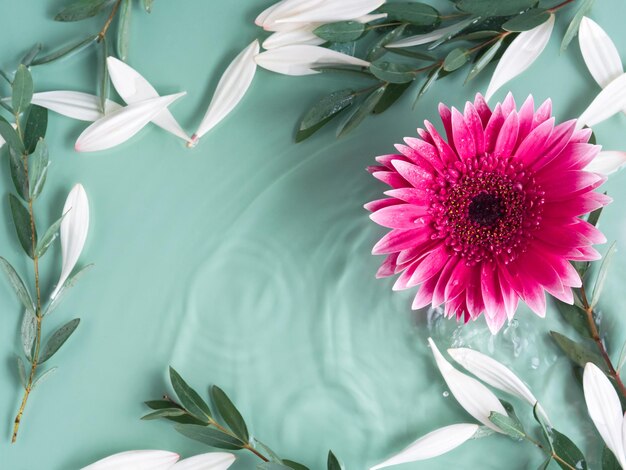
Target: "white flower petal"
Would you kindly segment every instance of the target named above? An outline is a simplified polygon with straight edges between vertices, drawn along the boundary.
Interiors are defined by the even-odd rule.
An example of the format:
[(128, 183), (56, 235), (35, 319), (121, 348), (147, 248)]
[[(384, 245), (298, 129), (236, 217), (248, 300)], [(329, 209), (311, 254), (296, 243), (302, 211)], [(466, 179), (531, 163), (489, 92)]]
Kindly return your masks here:
[(170, 452), (157, 450), (138, 450), (124, 452), (112, 455), (85, 467), (81, 470), (169, 470), (179, 458), (178, 454)]
[(257, 17), (256, 22), (265, 29), (271, 31), (276, 31), (280, 26), (277, 22), (317, 7), (328, 0), (284, 0), (267, 9)]
[(620, 151), (602, 151), (585, 168), (586, 171), (597, 173), (607, 176), (623, 168), (626, 164), (626, 152)]
[(257, 66), (254, 58), (258, 53), (260, 48), (258, 40), (255, 40), (235, 58), (225, 71), (219, 82), (214, 95), (207, 111), (198, 129), (192, 138), (192, 142), (195, 142), (213, 128), (229, 114), (243, 98), (250, 86), (255, 75)]
[(372, 14), (364, 15), (360, 17), (354, 19), (354, 20), (364, 24), (383, 19), (387, 18), (388, 14), (386, 13), (379, 13), (377, 14)]
[(348, 65), (364, 67), (369, 67), (370, 63), (366, 61), (322, 47), (307, 45), (291, 45), (263, 52), (257, 55), (255, 59), (258, 65), (268, 70), (287, 75), (307, 75), (320, 73), (312, 68), (317, 67), (343, 65)]
[(498, 432), (503, 432), (488, 419), (492, 411), (507, 415), (507, 413), (500, 401), (487, 387), (477, 380), (455, 369), (442, 355), (431, 338), (428, 341), (436, 361), (438, 367), (450, 391), (460, 405), (472, 416), (486, 426)]
[(263, 43), (263, 48), (267, 50), (297, 44), (320, 45), (326, 42), (312, 32), (312, 25), (310, 25), (311, 29), (310, 31), (308, 27), (304, 29), (299, 29), (291, 31), (284, 31), (276, 32), (269, 36)]
[[(132, 104), (137, 102), (159, 97), (159, 95), (152, 85), (140, 74), (134, 69), (120, 60), (113, 57), (107, 57), (107, 64), (110, 77), (114, 87), (127, 104)], [(186, 132), (184, 131), (168, 109), (165, 109), (151, 120), (153, 123), (176, 136), (186, 141), (190, 139)]]
[(440, 39), (446, 35), (455, 31), (458, 30), (458, 24), (453, 24), (453, 25), (432, 31), (428, 33), (412, 36), (388, 44), (384, 47), (391, 48), (403, 48), (426, 44), (433, 42)]
[(109, 114), (90, 125), (79, 137), (74, 148), (79, 152), (90, 152), (107, 149), (120, 144), (132, 137), (144, 127), (157, 115), (176, 100), (185, 95), (185, 92), (152, 99), (131, 104)]
[(175, 464), (170, 470), (226, 470), (235, 462), (235, 455), (223, 452), (212, 452), (199, 455), (185, 459)]
[(589, 106), (578, 119), (577, 125), (577, 129), (580, 129), (586, 125), (591, 127), (609, 118), (623, 109), (626, 109), (626, 74), (622, 74), (610, 83), (600, 92)]
[(587, 363), (584, 369), (583, 382), (584, 395), (587, 406), (588, 412), (598, 431), (607, 446), (614, 454), (618, 460), (622, 468), (626, 468), (626, 459), (624, 455), (624, 445), (622, 437), (622, 429), (623, 421), (622, 410), (619, 398), (612, 384), (602, 371), (595, 365), (591, 363)]
[(579, 32), (579, 42), (581, 51), (585, 62), (591, 74), (598, 84), (603, 88), (624, 72), (619, 53), (615, 45), (605, 31), (595, 22), (588, 17), (584, 17), (581, 22)]
[(528, 31), (523, 32), (518, 35), (508, 47), (499, 61), (488, 88), (485, 98), (488, 101), (498, 89), (506, 83), (525, 71), (541, 54), (549, 41), (554, 25), (554, 15), (552, 14), (549, 19), (542, 24)]
[(89, 209), (89, 203), (86, 192), (81, 184), (76, 184), (70, 192), (66, 200), (63, 210), (64, 217), (61, 223), (60, 230), (60, 239), (62, 254), (62, 268), (60, 278), (55, 289), (50, 298), (54, 298), (72, 272), (77, 263), (84, 246), (88, 233), (90, 216)]
[(405, 449), (396, 455), (385, 461), (370, 468), (370, 470), (376, 470), (399, 464), (424, 460), (439, 456), (448, 452), (454, 449), (473, 437), (476, 432), (480, 427), (476, 424), (455, 424), (438, 429), (427, 434), (410, 445)]
[[(92, 122), (97, 120), (103, 117), (100, 107), (100, 98), (94, 95), (86, 93), (73, 91), (50, 91), (48, 92), (41, 92), (33, 94), (32, 103), (73, 119)], [(115, 111), (121, 108), (120, 105), (108, 99), (106, 105), (106, 110), (107, 114)]]
[(329, 23), (350, 20), (366, 15), (375, 10), (384, 4), (386, 0), (326, 0), (315, 7), (305, 10), (300, 13), (293, 13), (275, 20), (276, 24), (287, 23), (317, 22), (324, 23)]

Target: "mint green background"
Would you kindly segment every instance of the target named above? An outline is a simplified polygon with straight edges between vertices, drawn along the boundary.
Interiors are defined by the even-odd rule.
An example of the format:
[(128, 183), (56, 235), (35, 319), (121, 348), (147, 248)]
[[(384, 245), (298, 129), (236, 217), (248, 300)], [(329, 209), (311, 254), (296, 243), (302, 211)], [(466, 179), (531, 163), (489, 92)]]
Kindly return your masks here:
[[(301, 461), (313, 469), (322, 468), (329, 447), (352, 469), (363, 469), (393, 454), (421, 435), (442, 425), (472, 421), (446, 392), (424, 341), (432, 334), (442, 348), (459, 343), (490, 352), (516, 370), (535, 389), (557, 428), (566, 432), (595, 460), (600, 444), (587, 419), (580, 390), (567, 363), (545, 337), (551, 328), (571, 333), (552, 309), (543, 321), (521, 307), (516, 324), (494, 339), (481, 321), (458, 330), (453, 322), (426, 322), (426, 312), (410, 312), (411, 293), (391, 293), (392, 281), (373, 278), (381, 259), (370, 256), (370, 248), (385, 231), (370, 222), (361, 204), (379, 197), (384, 188), (364, 171), (375, 155), (389, 152), (424, 119), (436, 119), (436, 104), (441, 100), (458, 107), (487, 85), (488, 74), (462, 88), (463, 74), (439, 82), (413, 112), (411, 92), (385, 116), (370, 119), (351, 136), (336, 141), (330, 129), (301, 145), (293, 144), (294, 123), (318, 96), (346, 85), (344, 77), (284, 77), (260, 70), (244, 103), (194, 150), (153, 126), (117, 149), (90, 155), (75, 154), (72, 143), (86, 125), (52, 114), (48, 133), (53, 163), (44, 196), (37, 205), (40, 228), (59, 216), (65, 196), (75, 182), (81, 182), (89, 193), (92, 216), (91, 233), (81, 262), (97, 264), (46, 322), (47, 331), (77, 315), (83, 319), (78, 332), (50, 364), (60, 366), (55, 376), (36, 390), (29, 403), (17, 445), (9, 445), (10, 425), (20, 397), (13, 356), (20, 351), (18, 336), (20, 307), (5, 282), (0, 283), (0, 464), (2, 470), (74, 470), (110, 453), (139, 448), (169, 449), (187, 456), (210, 450), (178, 435), (166, 422), (142, 422), (143, 401), (167, 392), (166, 367), (171, 363), (200, 391), (215, 383), (229, 392), (244, 414), (253, 433), (285, 457)], [(189, 95), (171, 108), (189, 132), (197, 126), (222, 71), (235, 54), (261, 33), (252, 23), (257, 13), (272, 2), (265, 0), (156, 0), (153, 15), (134, 10), (130, 62), (164, 94), (186, 89)], [(552, 96), (557, 117), (564, 120), (579, 115), (599, 90), (583, 65), (576, 41), (564, 55), (558, 53), (570, 9), (559, 19), (550, 45), (531, 70), (510, 84), (520, 103), (529, 92), (539, 101)], [(50, 20), (64, 0), (0, 1), (0, 66), (8, 70), (35, 40), (53, 46), (99, 29), (104, 18), (64, 25)], [(470, 442), (442, 458), (401, 467), (405, 469), (476, 468), (537, 468), (542, 458), (535, 448), (498, 436)], [(38, 91), (70, 89), (95, 91), (95, 55), (83, 54), (60, 63), (33, 69)], [(624, 254), (619, 250), (601, 307), (614, 357), (623, 341)], [(609, 239), (625, 244), (623, 175), (616, 175), (605, 187), (617, 200), (607, 211), (602, 226)], [(617, 0), (602, 0), (591, 14), (622, 47), (626, 42), (626, 4)], [(0, 252), (24, 274), (32, 269), (19, 250), (5, 203), (0, 206)], [(625, 149), (626, 118), (621, 115), (597, 127), (598, 140), (609, 149)], [(44, 292), (50, 292), (61, 268), (58, 246), (47, 256), (42, 265)], [(2, 162), (0, 193), (11, 191), (6, 161)], [(254, 468), (255, 459), (242, 453), (234, 469)], [(517, 402), (519, 414), (529, 423), (530, 410)]]

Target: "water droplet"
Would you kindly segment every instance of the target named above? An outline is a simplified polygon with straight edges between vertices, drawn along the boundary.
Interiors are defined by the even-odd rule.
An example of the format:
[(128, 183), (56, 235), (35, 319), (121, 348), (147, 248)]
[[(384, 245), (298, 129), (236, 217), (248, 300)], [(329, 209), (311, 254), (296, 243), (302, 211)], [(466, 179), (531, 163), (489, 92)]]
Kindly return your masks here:
[(450, 395), (448, 391), (444, 391), (442, 395), (446, 398), (450, 396), (448, 395)]

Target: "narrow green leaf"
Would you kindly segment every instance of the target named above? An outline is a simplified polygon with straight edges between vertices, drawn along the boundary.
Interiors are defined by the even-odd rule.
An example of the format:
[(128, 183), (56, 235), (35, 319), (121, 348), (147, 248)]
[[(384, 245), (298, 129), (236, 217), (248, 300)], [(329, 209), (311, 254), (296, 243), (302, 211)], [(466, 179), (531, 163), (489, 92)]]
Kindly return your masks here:
[(304, 130), (311, 129), (327, 119), (336, 115), (344, 109), (351, 105), (354, 101), (356, 97), (356, 93), (351, 89), (340, 90), (324, 97), (313, 106), (304, 116), (300, 124), (300, 131)]
[(385, 92), (385, 86), (381, 86), (375, 90), (361, 103), (358, 106), (355, 110), (340, 126), (337, 132), (337, 136), (340, 137), (344, 136), (359, 126), (364, 120), (375, 108)]
[(492, 61), (498, 52), (502, 44), (502, 40), (499, 40), (489, 47), (476, 61), (472, 67), (466, 79), (466, 83), (473, 79), (482, 71), (486, 68), (488, 64)]
[(10, 175), (17, 193), (24, 201), (27, 201), (29, 197), (29, 183), (26, 176), (26, 170), (24, 164), (24, 158), (22, 154), (17, 152), (13, 147), (9, 147), (8, 151), (9, 157)]
[(553, 450), (553, 445), (552, 440), (553, 442), (551, 431), (551, 427), (549, 427), (542, 417), (539, 412), (539, 405), (540, 404), (536, 403), (533, 408), (533, 417), (541, 427), (542, 433), (550, 449)]
[(45, 362), (52, 357), (69, 338), (77, 328), (80, 322), (79, 317), (68, 322), (55, 331), (46, 344), (39, 358), (39, 362), (40, 364)]
[(470, 55), (468, 48), (455, 48), (449, 52), (446, 56), (444, 60), (443, 67), (445, 71), (451, 72), (458, 69), (464, 65), (469, 61)]
[(22, 247), (28, 256), (32, 258), (34, 257), (34, 246), (36, 246), (37, 240), (36, 228), (33, 234), (31, 228), (31, 222), (28, 210), (24, 206), (14, 194), (9, 194), (9, 199), (12, 217), (18, 238)]
[(430, 88), (438, 79), (443, 69), (442, 66), (433, 69), (428, 75), (420, 90), (417, 95), (412, 108), (415, 108), (419, 100)]
[(205, 401), (201, 398), (199, 394), (188, 385), (173, 367), (169, 367), (170, 380), (176, 394), (180, 400), (183, 407), (187, 409), (194, 416), (208, 423), (212, 416), (209, 407)]
[(560, 314), (570, 325), (574, 327), (577, 332), (584, 336), (588, 336), (589, 330), (588, 322), (586, 312), (576, 305), (569, 305), (555, 298), (555, 303)]
[(62, 287), (54, 298), (50, 302), (48, 306), (44, 312), (44, 316), (49, 314), (56, 309), (63, 299), (68, 291), (73, 287), (82, 276), (95, 265), (91, 264), (84, 267), (69, 277), (64, 283)]
[(313, 31), (315, 35), (329, 42), (342, 43), (355, 41), (362, 36), (366, 28), (365, 24), (355, 21), (342, 21), (340, 22), (325, 24), (317, 28)]
[(50, 53), (33, 61), (31, 65), (36, 66), (53, 62), (61, 59), (68, 58), (75, 54), (80, 52), (97, 41), (98, 35), (95, 35), (90, 35), (77, 41), (73, 42), (68, 45)]
[(31, 105), (26, 122), (24, 133), (24, 145), (27, 153), (32, 154), (35, 150), (39, 140), (45, 138), (48, 121), (48, 109), (35, 105)]
[(0, 256), (0, 265), (6, 274), (10, 284), (19, 299), (26, 310), (31, 312), (33, 315), (35, 312), (35, 305), (29, 292), (21, 278), (17, 272), (9, 262), (4, 258)]
[(472, 16), (456, 23), (452, 29), (448, 31), (446, 35), (435, 41), (430, 44), (427, 49), (429, 50), (433, 50), (438, 47), (442, 44), (447, 42), (454, 38), (461, 33), (471, 26), (477, 23), (481, 19), (480, 17)]
[(18, 374), (20, 381), (21, 385), (25, 390), (27, 386), (27, 380), (25, 366), (23, 361), (21, 357), (18, 356), (16, 359)]
[(95, 16), (108, 6), (113, 4), (115, 0), (77, 0), (66, 7), (62, 10), (54, 17), (55, 21), (70, 22), (83, 20)]
[(435, 62), (439, 59), (433, 55), (420, 51), (416, 51), (403, 48), (395, 48), (385, 47), (387, 52), (393, 53), (399, 55), (419, 60), (431, 62)]
[(118, 57), (123, 61), (127, 61), (128, 57), (130, 30), (132, 11), (132, 0), (123, 0), (119, 8), (118, 21), (117, 40), (116, 44)]
[(578, 4), (578, 9), (574, 17), (568, 27), (562, 41), (561, 46), (561, 52), (564, 52), (578, 32), (580, 24), (583, 18), (590, 10), (594, 3), (594, 0), (581, 0)]
[(52, 368), (45, 371), (37, 378), (35, 380), (33, 384), (32, 389), (34, 389), (38, 386), (40, 385), (53, 375), (57, 370), (59, 368), (55, 367), (52, 367)]
[(27, 359), (32, 362), (33, 347), (35, 342), (36, 335), (37, 321), (35, 314), (30, 309), (26, 309), (23, 316), (21, 328), (21, 339), (24, 353)]
[(377, 60), (387, 53), (388, 51), (385, 46), (397, 40), (404, 32), (407, 26), (406, 24), (402, 24), (391, 31), (382, 36), (378, 41), (371, 45), (366, 56), (366, 61), (373, 62)]
[(556, 461), (564, 470), (571, 470), (572, 467), (578, 470), (587, 470), (588, 467), (584, 455), (576, 445), (566, 436), (555, 429), (552, 429), (554, 452), (563, 462), (556, 460)]
[(26, 65), (20, 64), (16, 72), (12, 87), (12, 108), (16, 114), (20, 114), (26, 110), (30, 104), (33, 93), (33, 84), (32, 77)]
[(142, 0), (143, 7), (144, 9), (147, 13), (151, 13), (153, 5), (153, 0)]
[(239, 437), (242, 441), (247, 442), (249, 441), (249, 433), (245, 422), (239, 411), (234, 405), (230, 399), (222, 389), (215, 385), (211, 387), (211, 395), (218, 412), (224, 421), (237, 437)]
[(394, 104), (395, 102), (401, 98), (405, 92), (411, 86), (413, 82), (410, 82), (402, 84), (389, 84), (380, 100), (374, 109), (372, 114), (381, 114)]
[(616, 368), (616, 370), (619, 374), (623, 366), (626, 361), (626, 342), (624, 342), (621, 349), (618, 362)]
[(599, 354), (592, 351), (585, 345), (581, 343), (578, 343), (563, 335), (555, 331), (551, 331), (550, 334), (562, 351), (576, 364), (581, 367), (583, 367), (589, 362), (593, 363), (606, 373), (607, 371), (606, 365)]
[(489, 420), (506, 434), (510, 437), (516, 440), (521, 440), (525, 436), (525, 432), (518, 421), (510, 417), (497, 412), (490, 412)]
[(32, 63), (36, 57), (41, 51), (43, 47), (41, 43), (36, 43), (22, 58), (19, 63), (22, 64), (27, 67), (29, 67)]
[(603, 210), (603, 208), (599, 208), (588, 215), (587, 222), (594, 226), (596, 228), (598, 224)]
[(40, 258), (44, 256), (48, 249), (57, 238), (58, 238), (60, 226), (64, 217), (64, 215), (50, 226), (41, 239), (40, 239), (36, 249), (37, 256)]
[(486, 17), (495, 16), (507, 16), (514, 15), (531, 7), (532, 7), (536, 0), (508, 0), (504, 1), (500, 0), (459, 0), (456, 5), (460, 10)]
[(369, 69), (372, 74), (383, 81), (396, 84), (401, 84), (411, 82), (415, 79), (416, 75), (414, 67), (409, 64), (401, 63), (392, 63), (385, 61), (381, 61), (371, 64)]
[(31, 158), (29, 181), (29, 193), (31, 199), (33, 200), (37, 199), (43, 189), (47, 177), (49, 162), (47, 145), (43, 139), (39, 139)]
[(201, 425), (205, 426), (206, 424), (202, 421), (190, 415), (176, 404), (169, 400), (154, 400), (145, 402), (147, 406), (154, 410), (169, 409), (175, 408), (180, 410), (184, 413), (179, 416), (163, 416), (164, 419), (181, 424), (192, 424)]
[(6, 141), (7, 145), (16, 151), (17, 153), (22, 154), (24, 153), (24, 146), (22, 141), (20, 137), (16, 131), (13, 127), (4, 117), (0, 116), (0, 136)]
[(504, 30), (512, 32), (522, 32), (530, 30), (544, 23), (549, 19), (551, 14), (547, 10), (540, 8), (534, 8), (512, 18), (504, 23), (502, 27)]
[(293, 470), (309, 470), (309, 468), (297, 462), (291, 460), (285, 459), (284, 459), (282, 463)]
[(597, 304), (599, 302), (602, 291), (608, 275), (608, 270), (616, 251), (616, 242), (614, 242), (609, 248), (604, 256), (600, 269), (597, 276), (593, 292), (593, 296), (591, 302), (591, 307), (594, 308)]
[(227, 450), (237, 450), (243, 448), (243, 443), (231, 436), (216, 429), (204, 426), (196, 425), (183, 425), (179, 424), (175, 426), (175, 430), (181, 434), (189, 438), (200, 442), (209, 446)]
[(161, 399), (163, 400), (150, 400), (143, 403), (152, 410), (156, 410), (176, 408), (185, 411), (180, 406), (169, 400)]
[(327, 463), (327, 470), (342, 470), (345, 469), (333, 452), (330, 450), (328, 454)]
[(602, 456), (602, 470), (621, 470), (621, 466), (615, 456), (612, 452), (608, 447), (604, 446)]
[(380, 7), (379, 11), (388, 15), (387, 19), (391, 21), (397, 21), (410, 23), (419, 26), (426, 26), (435, 29), (441, 21), (441, 15), (436, 9), (431, 6), (424, 3), (414, 2), (398, 2), (394, 3), (387, 3)]
[(277, 453), (267, 445), (256, 438), (254, 440), (255, 448), (260, 448), (272, 462), (283, 463), (283, 461)]
[(98, 73), (98, 87), (99, 107), (101, 112), (104, 113), (106, 106), (106, 102), (109, 96), (110, 86), (110, 78), (107, 65), (108, 51), (108, 45), (106, 37), (103, 37), (100, 44), (98, 64), (99, 62)]
[(179, 417), (184, 415), (187, 413), (183, 410), (178, 408), (167, 408), (154, 411), (145, 415), (140, 419), (145, 420), (151, 420), (164, 418)]

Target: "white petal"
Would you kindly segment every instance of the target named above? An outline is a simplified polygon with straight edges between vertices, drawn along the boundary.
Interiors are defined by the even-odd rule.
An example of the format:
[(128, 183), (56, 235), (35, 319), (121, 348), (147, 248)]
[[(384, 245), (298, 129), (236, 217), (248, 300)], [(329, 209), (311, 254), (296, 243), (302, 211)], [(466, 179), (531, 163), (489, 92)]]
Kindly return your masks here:
[(311, 31), (306, 29), (301, 29), (290, 31), (286, 31), (276, 32), (269, 36), (263, 43), (263, 48), (268, 50), (295, 44), (320, 45), (326, 42)]
[(82, 469), (83, 470), (168, 470), (179, 459), (179, 455), (171, 452), (155, 450), (140, 450), (138, 451), (129, 451), (116, 454), (98, 461)]
[(82, 251), (87, 237), (90, 217), (89, 210), (89, 203), (86, 192), (81, 184), (76, 184), (70, 192), (66, 200), (63, 210), (64, 217), (60, 227), (60, 240), (62, 252), (62, 268), (60, 278), (55, 289), (50, 298), (54, 298), (74, 269)]
[(605, 87), (612, 81), (624, 72), (619, 53), (615, 45), (605, 31), (594, 21), (584, 16), (581, 22), (579, 32), (579, 42), (581, 51), (586, 64), (592, 76), (601, 87)]
[(489, 420), (490, 412), (496, 412), (507, 415), (507, 413), (500, 401), (488, 388), (477, 380), (455, 369), (442, 355), (431, 338), (428, 340), (438, 367), (450, 391), (460, 405), (473, 417), (488, 427), (498, 432), (502, 431)]
[[(32, 99), (32, 103), (73, 119), (92, 122), (104, 117), (100, 110), (100, 98), (94, 95), (86, 93), (73, 91), (50, 91), (46, 92), (35, 93)], [(117, 110), (122, 107), (113, 101), (107, 100), (106, 105), (106, 112), (109, 113)]]
[(164, 109), (185, 94), (184, 92), (165, 96), (131, 104), (109, 114), (90, 125), (79, 137), (74, 148), (79, 152), (89, 152), (107, 149), (122, 143), (136, 134)]
[(388, 48), (403, 48), (426, 44), (440, 39), (446, 35), (457, 30), (458, 30), (458, 24), (454, 24), (447, 27), (441, 28), (428, 33), (408, 37), (391, 43), (385, 46)]
[(263, 52), (256, 56), (255, 60), (258, 65), (268, 70), (287, 75), (307, 75), (320, 73), (312, 68), (317, 67), (340, 65), (351, 65), (363, 67), (369, 67), (370, 63), (360, 59), (328, 49), (317, 46), (305, 45), (291, 45)]
[(623, 168), (626, 164), (626, 152), (620, 151), (604, 151), (599, 153), (597, 157), (592, 160), (585, 168), (586, 171), (597, 173), (607, 176)]
[(585, 125), (591, 127), (609, 118), (623, 109), (626, 109), (626, 74), (622, 74), (610, 83), (600, 92), (589, 106), (578, 119), (577, 125), (577, 129), (581, 129)]
[(540, 55), (549, 41), (554, 25), (554, 16), (553, 13), (547, 21), (531, 30), (520, 33), (513, 41), (504, 53), (497, 66), (488, 88), (485, 98), (488, 101), (498, 89), (506, 83), (525, 71)]
[(379, 13), (377, 14), (371, 14), (360, 16), (362, 17), (355, 18), (355, 21), (357, 21), (364, 24), (372, 22), (378, 20), (387, 18), (388, 14), (386, 13)]
[(192, 138), (193, 142), (204, 135), (228, 115), (232, 111), (245, 95), (251, 84), (256, 72), (256, 63), (254, 58), (258, 53), (260, 48), (258, 40), (255, 40), (245, 49), (238, 55), (225, 71), (219, 82), (212, 100), (206, 113), (198, 129)]
[(584, 395), (587, 406), (588, 412), (598, 431), (607, 446), (614, 454), (618, 460), (622, 468), (626, 468), (626, 459), (624, 455), (624, 445), (622, 437), (622, 426), (623, 420), (621, 404), (618, 395), (610, 381), (598, 367), (591, 363), (587, 363), (584, 369), (583, 382)]
[(314, 8), (326, 2), (328, 0), (284, 0), (264, 11), (257, 19), (257, 24), (260, 24), (265, 29), (271, 31), (276, 31), (279, 26), (278, 21), (294, 16)]
[[(127, 104), (132, 104), (137, 102), (159, 97), (159, 95), (152, 85), (140, 74), (134, 69), (120, 60), (113, 57), (108, 57), (107, 64), (110, 77), (114, 87)], [(176, 120), (168, 109), (165, 109), (151, 120), (153, 123), (176, 136), (186, 141), (189, 141), (189, 137)]]
[(190, 458), (185, 459), (175, 464), (170, 470), (226, 470), (235, 462), (235, 455), (223, 452), (212, 452), (210, 453), (201, 454)]
[(314, 8), (305, 10), (298, 14), (291, 14), (285, 17), (280, 18), (275, 21), (277, 24), (299, 22), (312, 22), (329, 23), (350, 20), (366, 15), (375, 10), (385, 3), (385, 0), (327, 0)]
[(399, 464), (424, 460), (439, 456), (448, 452), (454, 449), (473, 437), (476, 432), (480, 427), (476, 424), (455, 424), (438, 429), (420, 438), (398, 454), (385, 461), (370, 468), (370, 470), (376, 470)]

